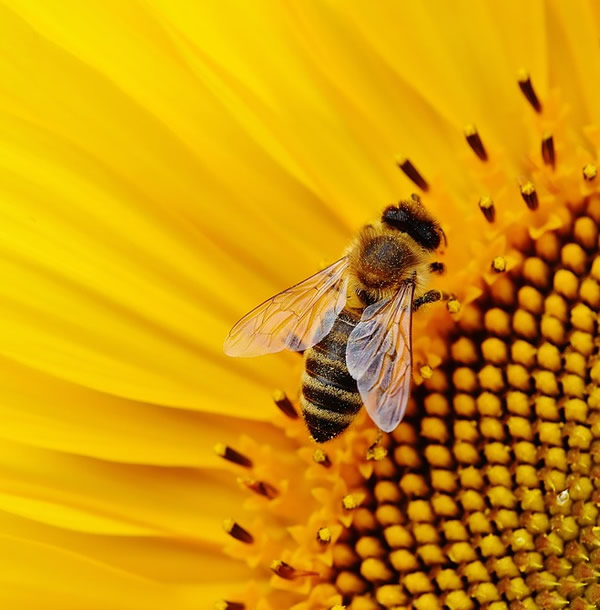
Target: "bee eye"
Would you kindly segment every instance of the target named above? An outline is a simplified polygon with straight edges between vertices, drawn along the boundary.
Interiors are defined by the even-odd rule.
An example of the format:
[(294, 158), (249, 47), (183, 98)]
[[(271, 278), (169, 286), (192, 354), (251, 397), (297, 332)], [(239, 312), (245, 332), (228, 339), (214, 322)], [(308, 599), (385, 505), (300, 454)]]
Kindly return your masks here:
[(421, 207), (417, 210), (412, 209), (411, 205), (405, 205), (401, 203), (399, 206), (389, 206), (383, 213), (382, 218), (382, 222), (395, 229), (408, 234), (420, 245), (425, 249), (432, 251), (438, 248), (441, 240), (440, 231), (435, 221), (427, 217)]

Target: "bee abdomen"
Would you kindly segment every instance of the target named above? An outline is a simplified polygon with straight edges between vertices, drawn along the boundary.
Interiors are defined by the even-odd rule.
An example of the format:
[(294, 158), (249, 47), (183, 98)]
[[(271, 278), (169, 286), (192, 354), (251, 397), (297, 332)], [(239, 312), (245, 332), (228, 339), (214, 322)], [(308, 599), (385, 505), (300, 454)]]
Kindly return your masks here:
[(319, 343), (305, 353), (305, 371), (302, 382), (301, 408), (308, 428), (313, 438), (318, 442), (324, 442), (340, 434), (352, 421), (363, 404), (355, 381), (348, 372), (345, 357), (348, 338), (359, 319), (356, 314), (344, 310), (338, 318), (329, 334)]

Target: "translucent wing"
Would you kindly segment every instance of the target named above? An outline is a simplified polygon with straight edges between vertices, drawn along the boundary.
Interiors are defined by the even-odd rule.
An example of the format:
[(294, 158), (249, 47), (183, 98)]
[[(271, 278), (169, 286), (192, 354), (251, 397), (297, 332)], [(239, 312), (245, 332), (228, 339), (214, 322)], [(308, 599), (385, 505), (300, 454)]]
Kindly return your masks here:
[(346, 353), (347, 366), (350, 373), (356, 380), (361, 397), (369, 415), (379, 428), (386, 432), (394, 430), (403, 417), (410, 393), (412, 365), (411, 341), (412, 302), (414, 291), (414, 284), (406, 282), (393, 298), (378, 302), (365, 308), (360, 321), (350, 335)]
[(236, 323), (225, 340), (224, 350), (227, 355), (248, 357), (278, 352), (284, 349), (302, 351), (317, 343), (327, 335), (346, 302), (348, 260), (344, 257), (316, 274), (264, 302)]

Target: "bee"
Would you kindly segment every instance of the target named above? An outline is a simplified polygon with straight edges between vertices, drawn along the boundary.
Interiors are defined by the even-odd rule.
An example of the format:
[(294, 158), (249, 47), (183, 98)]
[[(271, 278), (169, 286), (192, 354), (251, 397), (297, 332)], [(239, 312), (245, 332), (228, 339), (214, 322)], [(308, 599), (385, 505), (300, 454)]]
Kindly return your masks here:
[(304, 420), (313, 439), (321, 443), (336, 437), (347, 428), (363, 405), (376, 425), (384, 432), (393, 431), (403, 418), (410, 394), (412, 365), (411, 338), (412, 313), (425, 304), (451, 297), (438, 290), (425, 291), (430, 274), (444, 272), (443, 262), (431, 262), (432, 255), (446, 239), (443, 230), (418, 197), (414, 194), (411, 199), (386, 208), (377, 222), (363, 227), (340, 259), (307, 279), (265, 301), (236, 323), (225, 340), (224, 349), (228, 356), (257, 356), (287, 349), (305, 353), (300, 404)]

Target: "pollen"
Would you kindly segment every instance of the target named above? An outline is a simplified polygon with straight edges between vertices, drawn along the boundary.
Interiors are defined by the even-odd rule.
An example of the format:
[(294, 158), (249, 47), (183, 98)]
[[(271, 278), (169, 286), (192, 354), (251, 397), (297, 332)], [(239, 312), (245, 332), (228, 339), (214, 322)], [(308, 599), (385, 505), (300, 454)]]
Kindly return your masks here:
[(433, 370), (429, 365), (425, 365), (421, 367), (420, 372), (421, 375), (423, 379), (431, 379), (433, 375)]
[(312, 457), (315, 463), (319, 464), (327, 468), (332, 465), (327, 454), (320, 447), (314, 450)]
[(496, 213), (494, 203), (489, 196), (482, 196), (479, 201), (479, 207), (483, 214), (486, 220), (491, 223), (494, 222)]
[(585, 180), (590, 181), (594, 180), (597, 176), (598, 170), (596, 166), (592, 164), (586, 164), (583, 168), (583, 175)]
[[(348, 494), (342, 498), (342, 502), (343, 506), (346, 510), (354, 510), (359, 507), (362, 501), (362, 497), (357, 494)], [(385, 498), (385, 492), (381, 492), (384, 493)]]
[(538, 113), (541, 113), (542, 109), (542, 105), (537, 96), (530, 77), (526, 72), (527, 71), (522, 70), (519, 75), (518, 80), (518, 84), (521, 91), (534, 110)]
[(535, 187), (532, 182), (528, 181), (520, 187), (521, 196), (529, 209), (533, 211), (537, 209), (539, 204), (537, 193)]
[(461, 304), (459, 300), (455, 298), (453, 298), (448, 300), (447, 304), (447, 308), (450, 313), (455, 314), (459, 313), (461, 309)]

